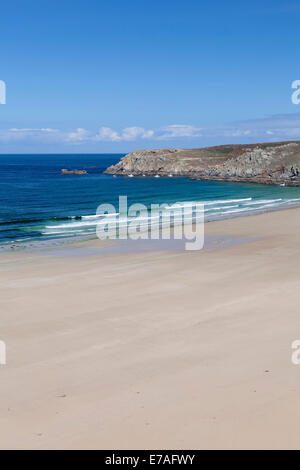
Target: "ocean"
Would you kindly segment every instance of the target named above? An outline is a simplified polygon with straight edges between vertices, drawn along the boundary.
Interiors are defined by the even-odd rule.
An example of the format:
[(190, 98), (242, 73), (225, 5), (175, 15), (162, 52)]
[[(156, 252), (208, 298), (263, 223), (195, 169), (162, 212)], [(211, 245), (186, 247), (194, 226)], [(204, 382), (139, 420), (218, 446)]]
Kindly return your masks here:
[[(205, 203), (205, 220), (211, 220), (246, 215), (300, 204), (300, 188), (240, 183), (199, 181), (181, 177), (116, 177), (102, 173), (107, 167), (119, 161), (124, 155), (97, 154), (67, 155), (0, 155), (0, 243), (2, 247), (39, 241), (63, 240), (75, 237), (95, 237), (97, 220), (95, 216), (98, 205), (109, 202), (117, 207), (120, 194), (128, 196), (128, 204), (141, 203), (148, 207), (152, 204), (188, 204), (192, 201)], [(61, 168), (74, 169), (86, 169), (88, 175), (60, 175)]]

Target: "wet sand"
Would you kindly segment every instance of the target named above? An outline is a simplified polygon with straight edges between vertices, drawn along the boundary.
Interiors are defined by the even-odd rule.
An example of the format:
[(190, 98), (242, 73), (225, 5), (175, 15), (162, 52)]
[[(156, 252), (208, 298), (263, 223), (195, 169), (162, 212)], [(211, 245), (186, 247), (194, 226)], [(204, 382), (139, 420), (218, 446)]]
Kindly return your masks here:
[(300, 208), (246, 217), (208, 223), (204, 228), (211, 246), (199, 252), (157, 246), (150, 250), (131, 250), (102, 252), (97, 241), (84, 242), (55, 252), (32, 251), (0, 253), (0, 307), (1, 323), (0, 338), (7, 344), (7, 366), (0, 366), (0, 449), (164, 449), (300, 448), (298, 425), (300, 417), (300, 368), (291, 363), (291, 342), (300, 338)]

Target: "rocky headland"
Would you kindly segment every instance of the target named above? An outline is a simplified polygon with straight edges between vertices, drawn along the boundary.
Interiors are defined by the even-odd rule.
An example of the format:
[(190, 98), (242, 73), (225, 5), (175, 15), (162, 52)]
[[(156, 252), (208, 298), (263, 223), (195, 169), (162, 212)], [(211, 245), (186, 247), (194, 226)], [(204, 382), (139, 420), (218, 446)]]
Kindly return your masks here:
[(158, 175), (163, 176), (187, 176), (191, 178), (207, 180), (232, 181), (272, 184), (283, 184), (293, 186), (300, 186), (300, 141), (290, 141), (288, 142), (266, 143), (243, 145), (227, 145), (194, 149), (183, 149), (177, 148), (173, 149), (141, 150), (136, 150), (126, 155), (115, 165), (108, 168), (104, 173), (117, 175), (150, 176)]

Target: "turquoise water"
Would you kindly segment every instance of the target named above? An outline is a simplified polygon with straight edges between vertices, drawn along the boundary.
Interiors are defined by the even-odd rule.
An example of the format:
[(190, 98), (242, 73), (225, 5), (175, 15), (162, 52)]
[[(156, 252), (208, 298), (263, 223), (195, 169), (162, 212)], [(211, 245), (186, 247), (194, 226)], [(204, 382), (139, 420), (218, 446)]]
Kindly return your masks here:
[[(34, 240), (48, 240), (78, 237), (95, 236), (95, 228), (97, 221), (95, 216), (98, 205), (111, 202), (118, 210), (118, 200), (120, 195), (127, 195), (129, 204), (142, 203), (149, 207), (152, 203), (167, 204), (179, 202), (183, 206), (192, 201), (205, 203), (205, 219), (212, 220), (227, 217), (234, 217), (257, 212), (292, 206), (300, 203), (300, 188), (295, 188), (239, 183), (226, 183), (191, 180), (187, 178), (151, 177), (115, 177), (103, 174), (104, 169), (118, 161), (124, 155), (0, 155), (0, 244), (22, 243)], [(81, 176), (73, 175), (63, 176), (59, 173), (62, 168), (75, 169), (86, 169), (89, 174)]]

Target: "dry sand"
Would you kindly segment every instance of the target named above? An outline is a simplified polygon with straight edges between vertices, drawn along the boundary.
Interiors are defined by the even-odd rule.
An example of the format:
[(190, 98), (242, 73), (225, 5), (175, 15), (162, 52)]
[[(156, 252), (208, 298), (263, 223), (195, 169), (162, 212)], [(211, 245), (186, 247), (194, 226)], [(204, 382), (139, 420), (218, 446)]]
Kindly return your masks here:
[(0, 449), (67, 449), (71, 448), (124, 449), (179, 449), (300, 448), (300, 368), (291, 363), (291, 343), (300, 336), (300, 208), (206, 224), (206, 233), (210, 235), (253, 237), (253, 241), (220, 249), (196, 252), (178, 251), (163, 251), (86, 256), (77, 257), (39, 253), (7, 253), (0, 256), (0, 309), (1, 321), (0, 338), (7, 343), (7, 366), (0, 366)]

